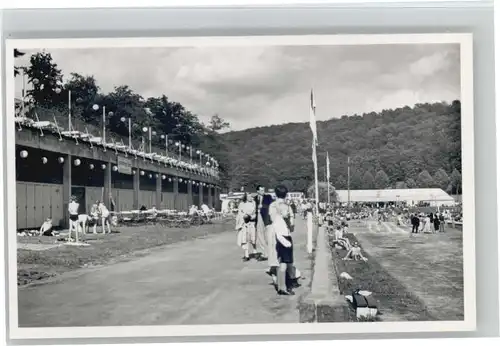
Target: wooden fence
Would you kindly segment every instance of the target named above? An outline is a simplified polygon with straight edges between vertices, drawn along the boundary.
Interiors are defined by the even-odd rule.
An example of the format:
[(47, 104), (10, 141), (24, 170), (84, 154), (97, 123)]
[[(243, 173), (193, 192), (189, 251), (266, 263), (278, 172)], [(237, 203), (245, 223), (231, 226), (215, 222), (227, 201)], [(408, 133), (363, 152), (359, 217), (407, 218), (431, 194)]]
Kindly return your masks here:
[[(50, 184), (26, 182), (17, 182), (16, 198), (17, 212), (17, 229), (38, 228), (48, 217), (52, 218), (54, 226), (58, 226), (62, 225), (64, 215), (63, 196), (63, 184)], [(193, 197), (186, 193), (161, 192), (161, 196), (160, 205), (157, 205), (156, 195), (156, 191), (139, 191), (139, 208), (143, 205), (148, 208), (155, 206), (159, 209), (166, 209), (183, 211), (187, 211), (192, 204), (199, 205), (199, 196)], [(72, 193), (77, 197), (80, 204), (82, 213), (89, 213), (93, 204), (98, 200), (103, 200), (107, 206), (108, 201), (103, 195), (103, 187), (94, 187), (72, 186)], [(116, 211), (126, 211), (134, 209), (134, 193), (132, 189), (112, 189), (112, 193), (115, 204)]]

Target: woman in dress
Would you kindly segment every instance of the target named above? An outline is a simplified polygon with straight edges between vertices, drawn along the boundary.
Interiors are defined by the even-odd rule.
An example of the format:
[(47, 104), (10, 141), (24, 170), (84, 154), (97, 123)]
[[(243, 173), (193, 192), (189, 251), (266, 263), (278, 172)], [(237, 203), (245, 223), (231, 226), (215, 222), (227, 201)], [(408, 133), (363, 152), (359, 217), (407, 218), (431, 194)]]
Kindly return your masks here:
[(243, 261), (249, 261), (250, 257), (250, 250), (253, 256), (256, 252), (256, 234), (255, 221), (256, 207), (255, 203), (252, 198), (251, 200), (246, 193), (243, 197), (238, 207), (238, 212), (236, 220), (237, 242), (238, 246), (243, 249), (244, 253)]
[(428, 215), (426, 215), (424, 219), (423, 230), (424, 233), (431, 233), (431, 223), (430, 216)]
[[(272, 222), (271, 226), (276, 236), (276, 250), (279, 264), (279, 268), (277, 274), (277, 293), (280, 295), (294, 295), (293, 288), (291, 279), (296, 275), (295, 271), (293, 255), (293, 243), (291, 234), (294, 230), (294, 214), (291, 208), (285, 201), (288, 191), (286, 187), (282, 186), (277, 186), (275, 190), (276, 200), (271, 203), (269, 207), (269, 215)], [(287, 273), (289, 279), (287, 281)]]

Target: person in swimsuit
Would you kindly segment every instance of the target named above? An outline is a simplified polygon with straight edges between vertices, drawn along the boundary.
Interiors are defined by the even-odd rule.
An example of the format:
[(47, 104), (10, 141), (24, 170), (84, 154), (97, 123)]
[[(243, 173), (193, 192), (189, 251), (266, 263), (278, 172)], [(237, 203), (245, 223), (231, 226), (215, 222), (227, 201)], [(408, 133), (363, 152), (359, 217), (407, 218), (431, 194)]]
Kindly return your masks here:
[(76, 238), (78, 238), (79, 226), (79, 205), (76, 201), (76, 197), (71, 195), (70, 202), (68, 205), (69, 221), (69, 231), (68, 240), (71, 240), (71, 234), (74, 230)]

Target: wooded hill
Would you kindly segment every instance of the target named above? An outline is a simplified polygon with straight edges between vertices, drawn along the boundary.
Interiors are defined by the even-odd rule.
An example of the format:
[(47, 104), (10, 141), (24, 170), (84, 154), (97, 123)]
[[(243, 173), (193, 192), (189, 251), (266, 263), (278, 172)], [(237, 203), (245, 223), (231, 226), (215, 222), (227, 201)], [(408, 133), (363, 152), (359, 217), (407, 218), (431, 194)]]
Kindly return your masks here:
[[(24, 73), (29, 85), (24, 102), (26, 116), (48, 120), (58, 116), (66, 118), (70, 103), (74, 126), (81, 121), (83, 127), (95, 126), (98, 132), (102, 127), (101, 109), (106, 109), (106, 128), (111, 136), (122, 136), (126, 140), (128, 133), (128, 118), (132, 123), (132, 138), (139, 141), (144, 134), (144, 127), (154, 128), (152, 141), (153, 151), (165, 151), (165, 139), (160, 135), (168, 135), (171, 152), (176, 152), (175, 141), (208, 154), (219, 164), (223, 185), (231, 190), (252, 189), (259, 183), (270, 187), (282, 182), (291, 190), (306, 192), (314, 179), (311, 149), (312, 136), (308, 123), (293, 123), (220, 134), (229, 124), (217, 115), (212, 116), (208, 124), (202, 123), (197, 116), (178, 102), (169, 99), (166, 95), (144, 98), (125, 85), (116, 86), (112, 92), (103, 93), (94, 77), (71, 72), (63, 83), (63, 73), (54, 62), (50, 53), (41, 52), (31, 55), (29, 65), (15, 68), (14, 74)], [(322, 121), (317, 123), (319, 142), (318, 153), (319, 179), (325, 181), (326, 153), (329, 152), (331, 180), (336, 189), (347, 189), (347, 157), (350, 156), (351, 178), (350, 185), (351, 189), (422, 187), (439, 187), (451, 193), (461, 192), (461, 148), (460, 101), (450, 103), (418, 104), (412, 108), (407, 107)], [(15, 50), (14, 57), (18, 58), (26, 53)], [(17, 102), (18, 113), (22, 110), (21, 104)], [(187, 148), (183, 155), (189, 155)]]
[[(336, 189), (347, 189), (347, 158), (350, 157), (351, 176), (350, 187), (354, 189), (387, 188), (439, 187), (451, 193), (461, 192), (461, 151), (460, 101), (450, 103), (418, 104), (413, 107), (407, 107), (340, 118), (317, 123), (319, 141), (318, 154), (319, 180), (325, 180), (326, 170), (326, 153), (329, 152), (331, 181)], [(255, 128), (222, 134), (224, 149), (229, 164), (228, 185), (230, 189), (238, 190), (243, 186), (252, 189), (257, 183), (272, 187), (279, 183), (287, 185), (289, 189), (296, 191), (306, 191), (314, 178), (311, 143), (311, 131), (308, 123), (292, 123), (283, 125)]]

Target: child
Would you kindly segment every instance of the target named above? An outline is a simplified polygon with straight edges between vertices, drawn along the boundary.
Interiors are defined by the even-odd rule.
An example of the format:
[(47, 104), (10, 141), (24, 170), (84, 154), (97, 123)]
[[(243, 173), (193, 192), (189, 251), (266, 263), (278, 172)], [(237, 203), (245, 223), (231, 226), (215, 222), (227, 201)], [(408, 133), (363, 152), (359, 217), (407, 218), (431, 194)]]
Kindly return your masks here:
[(88, 225), (93, 227), (93, 233), (96, 234), (97, 234), (97, 227), (99, 216), (98, 202), (97, 202), (92, 205), (90, 215), (90, 219)]
[(75, 236), (78, 241), (79, 223), (79, 205), (76, 201), (76, 197), (71, 195), (70, 202), (68, 205), (69, 221), (69, 233), (68, 240), (71, 241), (71, 234), (74, 230), (75, 232)]
[(285, 201), (288, 191), (286, 187), (282, 186), (275, 187), (276, 201), (272, 202), (269, 208), (269, 213), (277, 240), (276, 245), (276, 250), (278, 258), (279, 266), (277, 278), (277, 293), (280, 295), (294, 295), (294, 293), (291, 286), (287, 285), (286, 274), (288, 273), (290, 278), (295, 278), (295, 268), (293, 262), (293, 244), (291, 234), (294, 227), (294, 221), (293, 212), (290, 207)]
[(111, 233), (110, 222), (110, 213), (109, 211), (104, 204), (104, 203), (98, 201), (98, 208), (102, 223), (102, 226), (103, 234), (106, 234), (106, 225), (108, 229), (108, 233)]
[(45, 222), (42, 225), (39, 231), (39, 235), (42, 236), (53, 236), (53, 232), (52, 229), (53, 227), (52, 220), (51, 218), (47, 218)]

